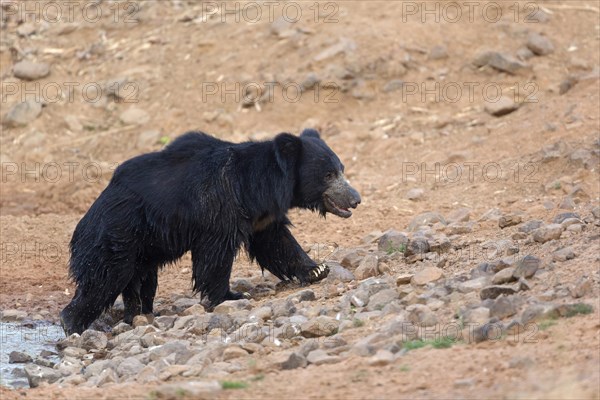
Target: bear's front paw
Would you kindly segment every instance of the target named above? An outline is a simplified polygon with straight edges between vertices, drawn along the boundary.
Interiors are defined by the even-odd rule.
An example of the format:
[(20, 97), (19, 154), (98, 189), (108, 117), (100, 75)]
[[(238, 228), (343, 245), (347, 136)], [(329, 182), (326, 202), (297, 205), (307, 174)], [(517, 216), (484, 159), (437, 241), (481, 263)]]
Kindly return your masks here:
[(324, 263), (320, 264), (308, 271), (308, 283), (314, 283), (319, 281), (327, 277), (330, 271), (329, 267)]

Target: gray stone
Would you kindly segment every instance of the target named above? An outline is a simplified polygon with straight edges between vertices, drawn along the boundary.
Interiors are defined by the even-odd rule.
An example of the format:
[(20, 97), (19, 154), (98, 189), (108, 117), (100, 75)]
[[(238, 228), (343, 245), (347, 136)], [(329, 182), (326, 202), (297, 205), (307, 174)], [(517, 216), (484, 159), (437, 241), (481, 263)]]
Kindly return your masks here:
[(41, 366), (34, 364), (29, 364), (24, 367), (25, 373), (28, 381), (31, 388), (37, 387), (43, 382), (53, 383), (62, 377), (59, 371), (46, 367)]
[(571, 260), (575, 258), (575, 253), (571, 247), (566, 247), (563, 249), (558, 250), (553, 253), (552, 254), (552, 259), (555, 261), (564, 261)]
[(533, 277), (541, 264), (541, 259), (538, 258), (532, 255), (527, 255), (521, 259), (516, 263), (514, 272), (513, 277), (517, 279), (522, 278), (528, 278)]
[(340, 322), (334, 318), (326, 316), (319, 316), (306, 322), (301, 325), (301, 333), (304, 337), (311, 338), (325, 336), (329, 336), (337, 333), (339, 328)]
[(406, 198), (409, 200), (415, 201), (419, 200), (423, 198), (425, 192), (424, 189), (420, 188), (414, 188), (409, 190), (408, 190), (406, 194)]
[(406, 309), (409, 313), (408, 320), (415, 325), (425, 327), (437, 325), (438, 321), (437, 316), (432, 312), (430, 308), (424, 305), (418, 304), (414, 304), (407, 307)]
[(392, 92), (399, 90), (403, 88), (405, 82), (403, 80), (399, 79), (393, 79), (385, 83), (383, 88), (383, 92), (387, 93)]
[(50, 65), (46, 63), (38, 63), (24, 60), (17, 63), (13, 66), (13, 72), (14, 76), (20, 79), (31, 81), (43, 78), (50, 74)]
[(251, 310), (252, 306), (249, 300), (245, 299), (241, 299), (239, 300), (228, 300), (221, 303), (215, 307), (213, 313), (218, 314), (231, 314), (237, 311), (242, 310)]
[(82, 333), (81, 338), (81, 347), (87, 350), (101, 350), (107, 347), (108, 339), (106, 334), (102, 332), (88, 329)]
[(27, 363), (32, 361), (32, 357), (29, 355), (23, 352), (16, 351), (12, 351), (9, 355), (9, 363)]
[(480, 293), (480, 297), (482, 300), (489, 299), (494, 299), (498, 297), (503, 294), (507, 295), (511, 295), (517, 292), (515, 288), (511, 286), (501, 285), (492, 285), (494, 286), (489, 286), (482, 289)]
[(503, 319), (511, 316), (517, 314), (518, 310), (517, 300), (515, 296), (501, 296), (496, 298), (490, 309), (490, 317), (494, 318)]
[(329, 273), (327, 277), (323, 282), (328, 282), (332, 283), (337, 282), (349, 282), (356, 279), (353, 273), (340, 265), (340, 264), (333, 262), (325, 262), (329, 267)]
[(139, 361), (136, 357), (129, 357), (122, 361), (118, 366), (116, 371), (119, 377), (128, 377), (137, 375), (144, 367), (144, 364)]
[(482, 325), (488, 322), (490, 318), (490, 310), (485, 307), (479, 307), (472, 309), (468, 310), (464, 313), (462, 317), (464, 322), (468, 324), (473, 324)]
[(360, 263), (359, 267), (355, 270), (354, 274), (357, 279), (362, 280), (371, 277), (379, 275), (379, 271), (378, 267), (379, 261), (377, 256), (370, 254), (363, 258)]
[(522, 323), (525, 324), (546, 319), (554, 319), (559, 317), (560, 315), (556, 306), (552, 304), (548, 303), (543, 303), (539, 304), (535, 304), (530, 306), (522, 313), (521, 320)]
[(160, 316), (154, 318), (153, 325), (155, 326), (161, 330), (167, 330), (173, 327), (174, 323), (177, 318), (176, 316)]
[(570, 292), (573, 298), (580, 298), (591, 292), (593, 287), (592, 280), (586, 277), (581, 277), (574, 286), (570, 287)]
[(515, 271), (515, 267), (510, 267), (508, 268), (503, 269), (496, 273), (492, 279), (492, 283), (495, 285), (500, 285), (518, 280), (513, 275)]
[(540, 243), (545, 243), (551, 240), (555, 240), (559, 239), (563, 231), (563, 227), (559, 224), (550, 224), (539, 228), (533, 231), (533, 241)]
[(520, 105), (514, 101), (514, 99), (508, 96), (501, 96), (498, 100), (494, 101), (486, 101), (485, 106), (485, 111), (490, 115), (498, 117), (506, 115), (515, 111), (519, 108)]
[(518, 215), (503, 215), (499, 220), (498, 222), (501, 229), (512, 226), (520, 224), (522, 221), (522, 217)]
[(3, 122), (5, 126), (9, 127), (13, 127), (24, 126), (33, 121), (41, 114), (42, 110), (42, 105), (32, 99), (27, 99), (26, 101), (16, 104), (10, 108), (5, 117)]
[(528, 35), (527, 42), (527, 48), (531, 50), (535, 54), (540, 56), (549, 54), (554, 51), (554, 47), (551, 41), (547, 37), (543, 36), (535, 32), (533, 32)]
[(428, 58), (431, 60), (439, 60), (448, 58), (448, 56), (447, 47), (443, 45), (437, 45), (433, 47), (432, 47), (429, 53)]
[(289, 353), (284, 353), (279, 356), (276, 362), (276, 365), (283, 370), (288, 370), (300, 368), (304, 368), (308, 363), (306, 357), (301, 354), (294, 352)]
[(17, 310), (13, 309), (10, 309), (2, 311), (2, 315), (1, 320), (5, 322), (21, 321), (27, 317), (27, 313), (24, 311)]
[(307, 361), (311, 364), (318, 365), (339, 363), (341, 360), (341, 358), (337, 356), (331, 356), (327, 354), (324, 350), (318, 349), (310, 352), (307, 356)]
[(409, 239), (404, 233), (394, 230), (389, 230), (384, 233), (379, 240), (378, 245), (378, 250), (389, 253), (398, 252), (404, 252), (407, 246)]
[(358, 252), (354, 250), (355, 251), (351, 251), (345, 255), (342, 259), (340, 264), (345, 267), (350, 268), (354, 268), (358, 267), (360, 263), (363, 258)]
[(214, 380), (215, 381), (183, 381), (175, 383), (163, 384), (157, 387), (154, 391), (158, 399), (175, 399), (183, 397), (196, 398), (214, 398), (218, 392), (222, 391), (222, 386), (218, 381)]
[(529, 233), (539, 228), (543, 225), (543, 221), (539, 220), (531, 220), (522, 224), (518, 229), (520, 232)]
[(138, 108), (133, 107), (120, 114), (120, 119), (123, 124), (130, 125), (141, 125), (145, 124), (150, 121), (150, 116), (147, 112), (143, 110)]
[(408, 230), (412, 232), (417, 230), (418, 227), (432, 225), (439, 222), (446, 225), (447, 223), (443, 216), (436, 212), (425, 212), (427, 213), (420, 214), (414, 217), (409, 224)]
[(411, 281), (412, 284), (421, 286), (431, 282), (435, 282), (443, 277), (443, 272), (440, 268), (434, 267), (425, 267), (414, 275)]
[(393, 362), (394, 360), (394, 354), (391, 352), (387, 350), (381, 349), (379, 349), (374, 356), (370, 359), (369, 358), (368, 364), (372, 366), (384, 366), (389, 364)]
[(561, 224), (565, 221), (569, 219), (581, 220), (581, 218), (579, 214), (571, 212), (565, 212), (567, 213), (562, 213), (555, 216), (552, 221), (553, 224)]
[(430, 251), (429, 244), (426, 238), (422, 237), (416, 237), (409, 240), (406, 250), (406, 256), (420, 255), (424, 255)]
[(457, 290), (461, 293), (467, 293), (482, 289), (486, 285), (490, 282), (489, 278), (485, 276), (479, 277), (474, 279), (459, 283), (457, 286)]
[(382, 310), (384, 306), (390, 303), (394, 300), (398, 299), (398, 292), (394, 289), (386, 289), (381, 291), (380, 291), (375, 294), (369, 298), (367, 309), (369, 311)]
[(508, 55), (493, 51), (488, 51), (479, 54), (473, 62), (474, 65), (478, 67), (482, 67), (487, 65), (502, 72), (506, 72), (511, 74), (515, 74), (523, 69), (528, 68), (526, 64)]

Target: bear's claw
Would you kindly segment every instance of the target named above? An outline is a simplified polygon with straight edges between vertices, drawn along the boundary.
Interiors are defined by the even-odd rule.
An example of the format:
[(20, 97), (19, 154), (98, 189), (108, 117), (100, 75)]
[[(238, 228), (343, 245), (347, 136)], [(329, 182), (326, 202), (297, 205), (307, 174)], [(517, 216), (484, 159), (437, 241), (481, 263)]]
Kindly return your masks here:
[(314, 268), (310, 270), (308, 274), (309, 282), (310, 283), (318, 282), (319, 281), (327, 277), (330, 271), (329, 267), (324, 263), (318, 265)]

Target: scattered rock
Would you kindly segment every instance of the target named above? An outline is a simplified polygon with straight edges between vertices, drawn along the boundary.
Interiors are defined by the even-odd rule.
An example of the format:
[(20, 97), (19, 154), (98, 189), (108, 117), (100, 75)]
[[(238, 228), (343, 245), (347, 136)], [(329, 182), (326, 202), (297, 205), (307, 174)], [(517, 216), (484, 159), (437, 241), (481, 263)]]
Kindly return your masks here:
[(446, 226), (448, 224), (442, 215), (436, 212), (427, 212), (422, 214), (421, 214), (414, 217), (409, 224), (408, 229), (409, 231), (414, 232), (418, 227), (432, 225), (439, 222)]
[(525, 233), (529, 233), (539, 228), (543, 225), (543, 221), (539, 220), (530, 220), (519, 226), (518, 230), (521, 232)]
[(506, 296), (502, 295), (495, 299), (490, 309), (490, 317), (494, 318), (503, 319), (515, 315), (518, 311), (518, 305), (515, 296)]
[(43, 382), (52, 383), (56, 381), (62, 377), (58, 370), (56, 370), (46, 367), (41, 366), (34, 364), (27, 364), (24, 368), (27, 379), (31, 388), (37, 387)]
[(586, 277), (581, 277), (574, 286), (570, 287), (570, 292), (573, 298), (579, 298), (583, 297), (587, 294), (592, 290), (592, 280)]
[(308, 363), (306, 357), (301, 354), (294, 352), (289, 353), (281, 353), (276, 356), (275, 365), (284, 370), (288, 370), (300, 368), (304, 368)]
[(308, 338), (312, 338), (324, 336), (330, 336), (336, 333), (339, 328), (340, 322), (334, 318), (326, 316), (319, 316), (306, 322), (301, 325), (301, 333), (304, 337)]
[(529, 67), (526, 64), (508, 55), (493, 51), (487, 51), (478, 55), (472, 63), (477, 67), (489, 66), (500, 71), (515, 74), (521, 70)]
[(147, 112), (143, 110), (138, 108), (133, 107), (121, 113), (120, 118), (121, 122), (126, 125), (141, 125), (145, 124), (150, 121), (150, 116)]
[(527, 255), (521, 259), (516, 263), (514, 272), (513, 277), (517, 279), (522, 278), (528, 278), (533, 277), (541, 264), (541, 259), (531, 255)]
[(124, 377), (137, 376), (140, 371), (146, 366), (140, 362), (136, 357), (128, 357), (119, 364), (116, 371), (119, 377)]
[(25, 101), (17, 104), (10, 108), (4, 119), (3, 123), (8, 127), (13, 127), (24, 126), (35, 120), (42, 112), (42, 105), (39, 103), (31, 99)]
[(572, 219), (580, 221), (581, 219), (580, 215), (576, 213), (570, 212), (565, 212), (567, 213), (563, 213), (556, 215), (553, 219), (553, 224), (562, 224), (567, 220)]
[(14, 64), (13, 69), (13, 75), (19, 79), (31, 81), (44, 78), (50, 74), (50, 68), (49, 64), (45, 63), (38, 63), (24, 60)]
[(348, 282), (352, 281), (356, 279), (353, 273), (340, 265), (340, 264), (333, 262), (329, 262), (325, 263), (329, 266), (330, 271), (327, 277), (324, 281), (331, 282)]
[(490, 318), (490, 309), (483, 307), (478, 307), (473, 309), (467, 310), (463, 315), (463, 321), (467, 324), (473, 324), (482, 325), (488, 322)]
[(533, 231), (533, 241), (540, 243), (545, 243), (551, 240), (555, 240), (559, 239), (563, 231), (563, 227), (559, 224), (551, 224), (544, 226)]
[(377, 256), (370, 254), (362, 259), (359, 265), (359, 267), (355, 270), (354, 274), (357, 279), (362, 280), (371, 277), (379, 275), (379, 271), (378, 267), (379, 261)]
[(423, 327), (433, 326), (437, 324), (438, 322), (437, 316), (435, 314), (429, 307), (421, 304), (414, 304), (407, 307), (405, 311), (409, 312), (408, 320), (415, 325)]
[(401, 232), (394, 230), (389, 230), (384, 233), (379, 240), (378, 245), (378, 250), (383, 251), (388, 253), (392, 253), (397, 251), (403, 253), (406, 249), (409, 240), (408, 236)]
[(448, 55), (446, 46), (442, 45), (437, 45), (433, 47), (432, 47), (429, 53), (428, 58), (431, 60), (437, 60), (444, 59), (448, 58)]
[(416, 201), (422, 199), (425, 192), (424, 189), (420, 188), (415, 188), (411, 189), (407, 192), (406, 197), (409, 200)]
[(217, 381), (181, 381), (181, 382), (165, 384), (158, 386), (153, 392), (157, 399), (175, 399), (183, 397), (181, 396), (192, 398), (214, 398), (216, 394), (222, 390), (221, 384)]
[(514, 99), (508, 96), (502, 96), (496, 101), (486, 101), (485, 106), (486, 112), (493, 116), (500, 117), (516, 111), (520, 105), (514, 101)]
[(24, 311), (17, 310), (13, 309), (10, 309), (2, 311), (2, 315), (1, 319), (3, 322), (7, 322), (20, 321), (26, 318), (28, 314)]
[(12, 351), (9, 355), (9, 363), (28, 363), (33, 361), (32, 357), (25, 353), (17, 351)]
[(480, 297), (482, 300), (489, 299), (494, 299), (498, 297), (503, 294), (506, 295), (511, 295), (517, 292), (515, 288), (511, 286), (501, 285), (492, 285), (494, 286), (489, 286), (482, 289), (480, 293)]
[(314, 365), (333, 364), (341, 362), (341, 358), (337, 356), (331, 356), (327, 354), (324, 350), (318, 349), (310, 352), (306, 358), (309, 363)]
[(228, 361), (233, 359), (247, 356), (249, 353), (245, 350), (242, 348), (238, 346), (230, 346), (223, 351), (223, 361)]
[(551, 41), (547, 37), (543, 36), (538, 33), (533, 32), (528, 35), (527, 40), (527, 48), (531, 50), (535, 55), (541, 56), (549, 54), (554, 51), (554, 47)]
[(432, 282), (439, 280), (443, 276), (443, 272), (440, 268), (434, 267), (426, 267), (414, 275), (411, 281), (412, 284), (421, 286), (426, 284)]
[(376, 353), (368, 362), (369, 365), (374, 366), (384, 366), (389, 364), (393, 362), (395, 357), (393, 353), (387, 350), (382, 349), (378, 349)]
[(552, 254), (552, 259), (555, 261), (563, 262), (569, 260), (574, 259), (576, 255), (571, 247), (566, 247), (557, 251)]
[(513, 275), (515, 271), (515, 267), (511, 267), (503, 269), (496, 273), (492, 279), (492, 283), (495, 285), (500, 285), (514, 281), (515, 281), (519, 278), (514, 277)]
[(88, 329), (82, 333), (81, 338), (81, 347), (87, 350), (101, 350), (107, 347), (108, 339), (106, 334), (102, 332)]
[(522, 217), (518, 215), (505, 215), (500, 218), (498, 222), (501, 229), (512, 226), (520, 224), (522, 221)]

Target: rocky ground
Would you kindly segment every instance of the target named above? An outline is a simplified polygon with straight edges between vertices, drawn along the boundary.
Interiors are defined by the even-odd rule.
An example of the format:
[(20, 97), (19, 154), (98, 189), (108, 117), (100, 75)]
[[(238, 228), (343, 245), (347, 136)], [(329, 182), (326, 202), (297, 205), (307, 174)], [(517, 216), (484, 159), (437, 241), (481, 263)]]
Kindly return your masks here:
[(256, 18), (247, 2), (224, 8), (190, 1), (138, 2), (98, 1), (75, 6), (73, 18), (56, 21), (56, 9), (41, 1), (38, 22), (20, 14), (24, 3), (2, 0), (0, 55), (2, 86), (0, 229), (2, 248), (0, 295), (1, 321), (39, 332), (56, 323), (59, 310), (70, 300), (75, 287), (67, 280), (68, 241), (76, 223), (108, 181), (117, 164), (141, 152), (158, 150), (183, 131), (199, 129), (233, 141), (268, 138), (283, 130), (297, 133), (304, 127), (316, 127), (346, 165), (347, 175), (364, 200), (350, 219), (320, 218), (310, 212), (292, 211), (295, 235), (313, 258), (330, 266), (330, 277), (309, 287), (280, 283), (240, 254), (234, 266), (232, 289), (251, 293), (251, 299), (224, 303), (207, 314), (190, 291), (190, 256), (160, 272), (155, 315), (138, 316), (131, 326), (122, 322), (121, 300), (89, 330), (41, 351), (28, 351), (27, 345), (1, 349), (13, 369), (2, 377), (3, 385), (23, 376), (32, 388), (0, 388), (2, 398), (327, 398), (600, 398), (600, 363), (600, 221), (599, 4), (593, 1), (497, 3), (485, 1), (458, 19), (446, 1), (428, 15), (420, 2), (369, 2), (285, 3), (303, 11), (299, 19), (281, 18), (282, 8)]

